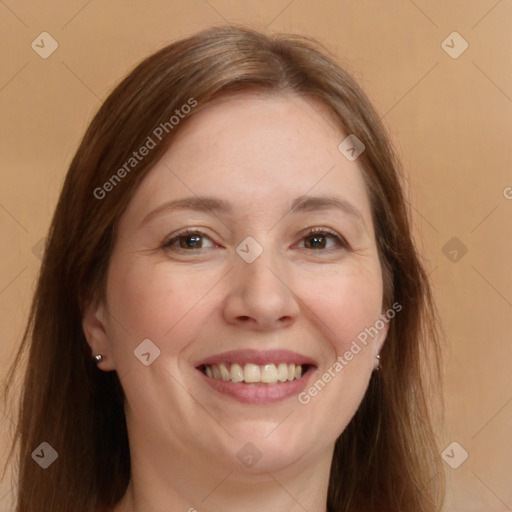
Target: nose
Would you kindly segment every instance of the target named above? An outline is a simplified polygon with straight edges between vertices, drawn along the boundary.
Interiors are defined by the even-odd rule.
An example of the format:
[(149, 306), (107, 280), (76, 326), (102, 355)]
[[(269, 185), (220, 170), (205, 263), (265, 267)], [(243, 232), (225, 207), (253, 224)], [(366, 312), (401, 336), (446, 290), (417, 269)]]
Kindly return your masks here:
[(269, 331), (289, 326), (295, 322), (300, 309), (299, 304), (295, 295), (287, 283), (286, 274), (283, 270), (277, 270), (277, 265), (266, 258), (264, 253), (251, 264), (239, 259), (230, 275), (230, 288), (223, 305), (223, 314), (225, 321), (233, 325), (252, 330)]

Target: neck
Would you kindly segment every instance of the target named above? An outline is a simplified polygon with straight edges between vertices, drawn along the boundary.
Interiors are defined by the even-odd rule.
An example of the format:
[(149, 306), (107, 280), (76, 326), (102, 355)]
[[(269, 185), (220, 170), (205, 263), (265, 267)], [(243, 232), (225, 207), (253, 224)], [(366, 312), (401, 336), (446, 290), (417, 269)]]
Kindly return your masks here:
[(297, 462), (283, 468), (258, 468), (259, 463), (249, 470), (240, 471), (240, 465), (228, 467), (214, 461), (203, 460), (196, 456), (186, 462), (179, 456), (162, 458), (162, 454), (151, 454), (145, 449), (140, 453), (132, 450), (132, 475), (127, 491), (113, 512), (142, 512), (148, 510), (155, 512), (169, 512), (171, 503), (173, 511), (194, 512), (258, 512), (264, 511), (295, 512), (326, 512), (327, 496), (332, 449), (328, 450), (313, 460)]

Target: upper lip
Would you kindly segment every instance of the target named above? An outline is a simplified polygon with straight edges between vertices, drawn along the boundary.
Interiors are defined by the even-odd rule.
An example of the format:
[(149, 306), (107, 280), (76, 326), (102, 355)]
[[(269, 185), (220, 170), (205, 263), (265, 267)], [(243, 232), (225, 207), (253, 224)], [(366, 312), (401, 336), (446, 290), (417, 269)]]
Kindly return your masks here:
[(270, 363), (292, 363), (304, 365), (318, 366), (312, 358), (296, 352), (287, 350), (267, 350), (263, 351), (251, 349), (246, 350), (236, 350), (220, 353), (197, 362), (195, 366), (199, 367), (203, 365), (210, 365), (224, 363), (236, 363), (240, 364), (253, 363), (258, 365), (262, 365)]

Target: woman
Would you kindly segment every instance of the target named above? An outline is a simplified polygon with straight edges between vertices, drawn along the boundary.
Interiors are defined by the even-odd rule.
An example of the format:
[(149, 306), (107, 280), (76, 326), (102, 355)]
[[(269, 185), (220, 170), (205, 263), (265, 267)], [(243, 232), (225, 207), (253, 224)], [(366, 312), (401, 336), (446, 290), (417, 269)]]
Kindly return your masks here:
[(435, 313), (428, 280), (413, 244), (396, 162), (379, 119), (359, 87), (317, 43), (298, 36), (267, 36), (245, 28), (228, 26), (210, 29), (174, 43), (145, 60), (112, 92), (94, 118), (70, 166), (51, 227), (27, 330), (13, 372), (29, 352), (16, 440), (20, 449), (17, 512), (40, 511), (286, 510), (381, 512), (440, 511), (443, 490), (442, 473), (429, 412), (430, 390), (425, 369), (440, 372)]

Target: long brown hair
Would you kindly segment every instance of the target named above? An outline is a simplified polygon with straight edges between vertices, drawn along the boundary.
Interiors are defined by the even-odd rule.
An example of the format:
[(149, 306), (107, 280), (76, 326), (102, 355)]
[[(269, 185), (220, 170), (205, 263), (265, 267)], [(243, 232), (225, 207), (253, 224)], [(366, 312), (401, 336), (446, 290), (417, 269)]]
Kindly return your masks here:
[[(384, 285), (383, 307), (388, 308), (396, 301), (404, 309), (391, 320), (388, 336), (381, 352), (381, 370), (372, 375), (369, 387), (355, 416), (336, 442), (330, 477), (327, 504), (329, 512), (432, 512), (440, 510), (444, 488), (443, 474), (429, 407), (432, 378), (440, 378), (440, 355), (436, 313), (426, 272), (412, 240), (410, 215), (404, 198), (399, 167), (386, 134), (367, 97), (324, 47), (306, 37), (290, 35), (265, 35), (245, 27), (223, 26), (203, 31), (165, 47), (139, 64), (112, 92), (95, 115), (71, 163), (50, 228), (36, 290), (23, 340), (8, 376), (7, 392), (27, 356), (12, 457), (17, 445), (19, 473), (17, 512), (61, 510), (80, 512), (110, 509), (124, 495), (131, 474), (123, 391), (116, 373), (97, 371), (82, 329), (81, 305), (96, 296), (104, 297), (107, 267), (115, 239), (116, 225), (138, 185), (187, 119), (175, 124), (169, 120), (184, 105), (197, 102), (189, 117), (220, 95), (247, 90), (292, 93), (322, 101), (334, 115), (343, 133), (356, 135), (367, 147), (360, 158), (370, 199)], [(30, 455), (45, 440), (60, 454), (57, 461), (43, 471)], [(141, 161), (126, 167), (135, 150), (145, 145), (150, 135), (157, 143)], [(423, 366), (433, 371), (426, 375)]]

